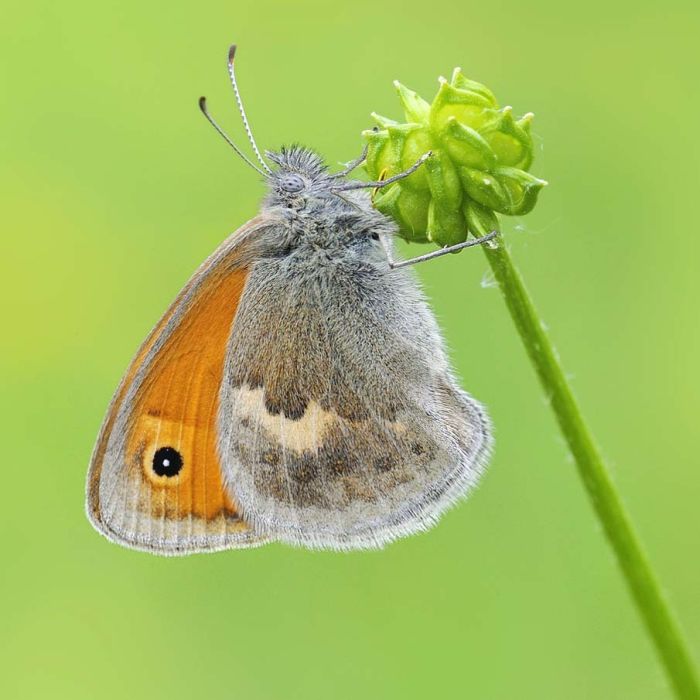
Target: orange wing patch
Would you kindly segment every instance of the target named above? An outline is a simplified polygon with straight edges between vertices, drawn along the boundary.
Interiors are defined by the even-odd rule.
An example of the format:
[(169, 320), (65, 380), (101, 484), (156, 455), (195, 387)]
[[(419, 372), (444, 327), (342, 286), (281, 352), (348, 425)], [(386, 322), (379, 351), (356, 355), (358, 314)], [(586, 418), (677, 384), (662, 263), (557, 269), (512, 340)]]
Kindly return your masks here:
[(268, 539), (256, 535), (242, 519), (224, 485), (217, 449), (219, 397), (227, 354), (228, 340), (247, 277), (248, 243), (251, 234), (269, 223), (262, 217), (256, 217), (223, 243), (188, 283), (138, 351), (111, 403), (93, 453), (87, 487), (87, 512), (94, 526), (109, 538), (132, 547), (167, 554), (245, 546), (262, 543)]
[[(247, 272), (239, 269), (202, 292), (188, 311), (184, 321), (169, 337), (149, 369), (134, 407), (134, 420), (126, 442), (126, 459), (140, 469), (142, 479), (151, 486), (148, 506), (153, 517), (181, 518), (191, 515), (209, 520), (225, 515), (236, 515), (235, 505), (224, 489), (216, 447), (218, 400), (231, 322), (244, 287)], [(158, 465), (153, 461), (159, 451), (162, 456)], [(178, 454), (181, 461), (176, 473), (172, 473), (177, 466)]]

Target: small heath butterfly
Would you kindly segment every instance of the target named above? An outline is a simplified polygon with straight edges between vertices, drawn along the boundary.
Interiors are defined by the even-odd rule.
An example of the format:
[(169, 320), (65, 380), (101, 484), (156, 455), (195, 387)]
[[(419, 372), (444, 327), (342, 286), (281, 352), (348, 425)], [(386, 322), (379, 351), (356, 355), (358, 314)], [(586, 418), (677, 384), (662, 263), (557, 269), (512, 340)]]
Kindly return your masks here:
[[(295, 146), (262, 157), (251, 134), (234, 77), (234, 46), (229, 53), (229, 70), (244, 124), (260, 167), (245, 159), (264, 176), (268, 189), (259, 214), (236, 231), (201, 265), (137, 352), (109, 407), (93, 453), (87, 481), (87, 513), (93, 526), (113, 542), (164, 556), (253, 546), (276, 541), (318, 549), (345, 550), (375, 548), (432, 526), (441, 514), (474, 486), (485, 466), (491, 444), (489, 422), (481, 405), (459, 388), (448, 362), (438, 326), (408, 264), (487, 240), (492, 235), (404, 262), (392, 261), (393, 222), (372, 207), (369, 189), (383, 186), (419, 168), (428, 153), (408, 170), (383, 181), (367, 183), (348, 179), (363, 157), (333, 175), (315, 152)], [(241, 156), (245, 157), (209, 116), (202, 98), (201, 110)]]

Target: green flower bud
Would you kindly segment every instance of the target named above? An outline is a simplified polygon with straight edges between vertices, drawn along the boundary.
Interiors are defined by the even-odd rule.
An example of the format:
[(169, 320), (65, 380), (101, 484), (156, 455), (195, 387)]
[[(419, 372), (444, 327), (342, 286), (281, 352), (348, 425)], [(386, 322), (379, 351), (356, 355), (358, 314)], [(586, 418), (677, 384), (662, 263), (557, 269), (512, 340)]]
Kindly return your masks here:
[(428, 211), (431, 200), (430, 193), (419, 193), (394, 187), (390, 187), (375, 196), (374, 203), (375, 207), (395, 220), (399, 226), (399, 234), (407, 240), (418, 242), (428, 242), (427, 232), (428, 228)]
[(374, 114), (375, 128), (362, 133), (369, 145), (365, 168), (373, 180), (385, 179), (406, 170), (429, 150), (433, 155), (412, 175), (376, 192), (374, 202), (376, 208), (396, 220), (401, 236), (410, 241), (431, 242), (444, 246), (465, 241), (469, 233), (478, 236), (499, 228), (497, 214), (522, 215), (531, 211), (545, 182), (527, 172), (533, 161), (533, 148), (530, 127), (533, 115), (529, 113), (516, 120), (510, 107), (499, 108), (495, 96), (487, 87), (465, 77), (459, 69), (455, 69), (450, 82), (441, 77), (438, 91), (431, 104), (397, 81), (395, 85), (404, 111), (406, 122), (402, 123)]

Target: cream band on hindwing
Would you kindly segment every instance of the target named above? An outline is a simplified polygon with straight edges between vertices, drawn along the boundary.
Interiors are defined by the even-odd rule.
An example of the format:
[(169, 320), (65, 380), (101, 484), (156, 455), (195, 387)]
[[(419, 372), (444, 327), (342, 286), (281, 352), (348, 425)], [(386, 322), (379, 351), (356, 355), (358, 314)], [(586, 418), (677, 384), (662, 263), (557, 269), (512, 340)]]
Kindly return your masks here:
[[(271, 414), (265, 404), (265, 392), (263, 387), (254, 389), (244, 386), (233, 391), (232, 395), (241, 420), (247, 419), (258, 422), (260, 428), (264, 429), (268, 436), (277, 440), (281, 448), (299, 453), (309, 450), (316, 450), (321, 447), (328, 432), (339, 420), (338, 414), (333, 410), (325, 410), (314, 400), (309, 402), (303, 415), (299, 418), (287, 418), (283, 413)], [(402, 423), (386, 421), (386, 425), (398, 433), (406, 429)]]

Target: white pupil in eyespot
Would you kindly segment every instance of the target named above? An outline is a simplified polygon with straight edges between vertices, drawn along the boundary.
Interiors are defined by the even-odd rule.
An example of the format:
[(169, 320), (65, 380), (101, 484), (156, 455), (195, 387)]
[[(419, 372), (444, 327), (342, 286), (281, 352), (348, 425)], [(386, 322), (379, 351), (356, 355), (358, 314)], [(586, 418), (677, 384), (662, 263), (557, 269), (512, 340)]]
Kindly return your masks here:
[(153, 456), (152, 463), (152, 468), (156, 475), (170, 478), (176, 476), (183, 468), (183, 455), (171, 446), (163, 446), (156, 450)]

